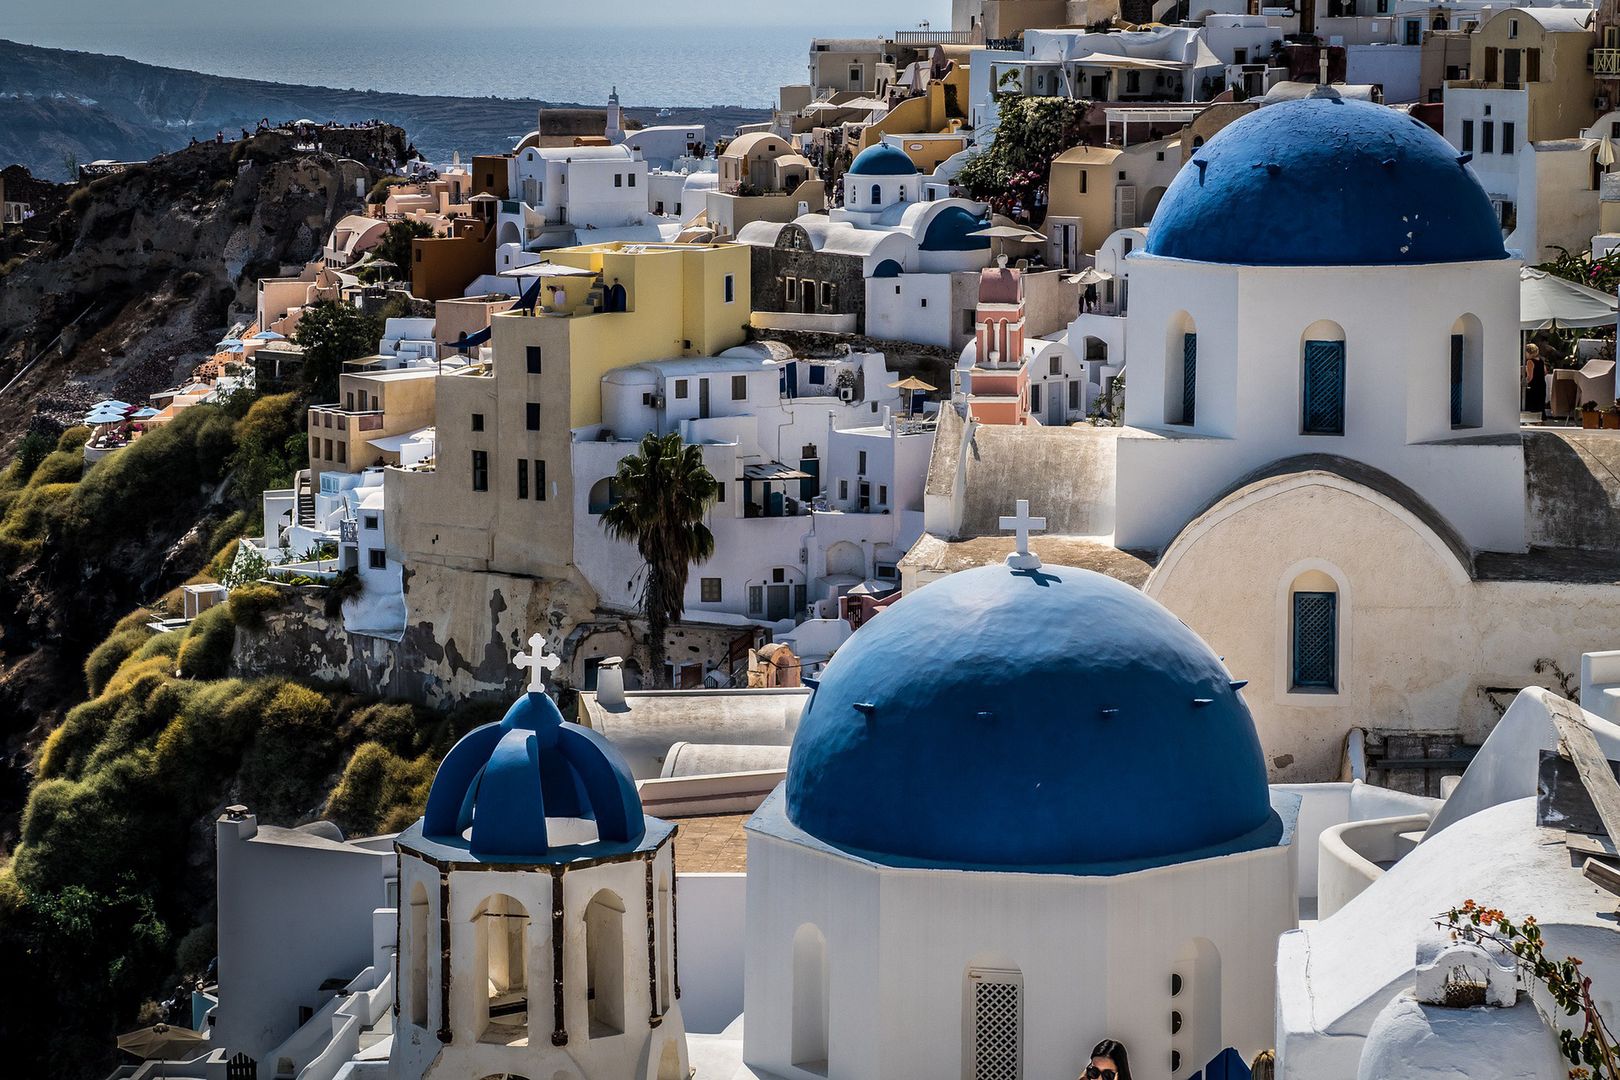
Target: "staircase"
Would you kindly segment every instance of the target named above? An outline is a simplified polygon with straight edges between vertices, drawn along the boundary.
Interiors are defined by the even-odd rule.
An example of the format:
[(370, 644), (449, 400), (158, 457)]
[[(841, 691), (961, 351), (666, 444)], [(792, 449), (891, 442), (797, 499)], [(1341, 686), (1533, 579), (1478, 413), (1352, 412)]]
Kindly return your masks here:
[(307, 471), (301, 471), (295, 479), (296, 503), (295, 521), (297, 525), (313, 529), (315, 525), (315, 498), (309, 482), (310, 478)]

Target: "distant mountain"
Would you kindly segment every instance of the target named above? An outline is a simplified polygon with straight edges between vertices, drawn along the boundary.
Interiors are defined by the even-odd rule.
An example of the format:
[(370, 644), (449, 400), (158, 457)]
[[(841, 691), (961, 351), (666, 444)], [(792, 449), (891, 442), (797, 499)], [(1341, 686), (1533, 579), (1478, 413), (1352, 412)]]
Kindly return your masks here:
[[(222, 130), (232, 137), (265, 117), (276, 123), (300, 118), (344, 122), (375, 118), (402, 126), (425, 156), (442, 160), (454, 150), (470, 153), (501, 152), (534, 127), (538, 108), (545, 103), (528, 99), (438, 97), (304, 86), (222, 77), (144, 64), (117, 57), (44, 48), (0, 40), (0, 166), (17, 161), (41, 176), (67, 180), (67, 161), (142, 159), (187, 145), (191, 139), (209, 140)], [(767, 110), (733, 107), (672, 107), (672, 117), (657, 119), (655, 109), (626, 109), (627, 117), (645, 124), (693, 122), (709, 124), (711, 137), (768, 118)]]

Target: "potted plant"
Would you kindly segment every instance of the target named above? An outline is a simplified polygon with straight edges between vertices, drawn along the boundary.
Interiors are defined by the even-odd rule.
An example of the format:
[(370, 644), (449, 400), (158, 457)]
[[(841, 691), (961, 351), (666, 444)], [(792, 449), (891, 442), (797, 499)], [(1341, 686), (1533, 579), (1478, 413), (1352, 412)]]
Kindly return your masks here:
[(1602, 429), (1620, 430), (1620, 399), (1603, 410), (1602, 421)]
[(1595, 400), (1582, 403), (1581, 410), (1582, 428), (1587, 429), (1601, 428), (1601, 415)]

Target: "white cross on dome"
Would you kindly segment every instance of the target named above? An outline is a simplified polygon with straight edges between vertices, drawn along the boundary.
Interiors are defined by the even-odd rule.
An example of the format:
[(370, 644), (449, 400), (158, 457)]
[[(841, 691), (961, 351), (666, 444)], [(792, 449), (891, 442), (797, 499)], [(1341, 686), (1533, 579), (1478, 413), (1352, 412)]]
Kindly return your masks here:
[(528, 669), (530, 673), (528, 688), (529, 693), (544, 693), (546, 672), (554, 671), (562, 662), (560, 657), (547, 651), (545, 636), (537, 632), (528, 639), (528, 644), (531, 651), (527, 653), (519, 652), (513, 659), (513, 664), (521, 669)]
[(1039, 569), (1041, 565), (1040, 559), (1030, 549), (1030, 535), (1032, 531), (1045, 531), (1047, 523), (1045, 517), (1036, 517), (1029, 515), (1029, 501), (1021, 499), (1016, 502), (1015, 515), (999, 517), (999, 527), (1004, 530), (1015, 530), (1016, 542), (1015, 551), (1007, 556), (1006, 564), (1014, 569), (1029, 570)]

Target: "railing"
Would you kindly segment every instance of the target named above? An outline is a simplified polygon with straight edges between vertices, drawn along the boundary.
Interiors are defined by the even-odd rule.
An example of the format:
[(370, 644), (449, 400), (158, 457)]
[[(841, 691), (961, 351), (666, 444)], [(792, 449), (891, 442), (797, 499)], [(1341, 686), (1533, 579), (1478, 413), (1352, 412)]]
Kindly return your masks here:
[(919, 46), (948, 45), (965, 45), (972, 44), (972, 31), (945, 31), (915, 30), (913, 31), (896, 31), (892, 38), (893, 42), (898, 45)]
[(1620, 77), (1620, 48), (1599, 48), (1592, 51), (1592, 69), (1595, 76), (1602, 77)]

